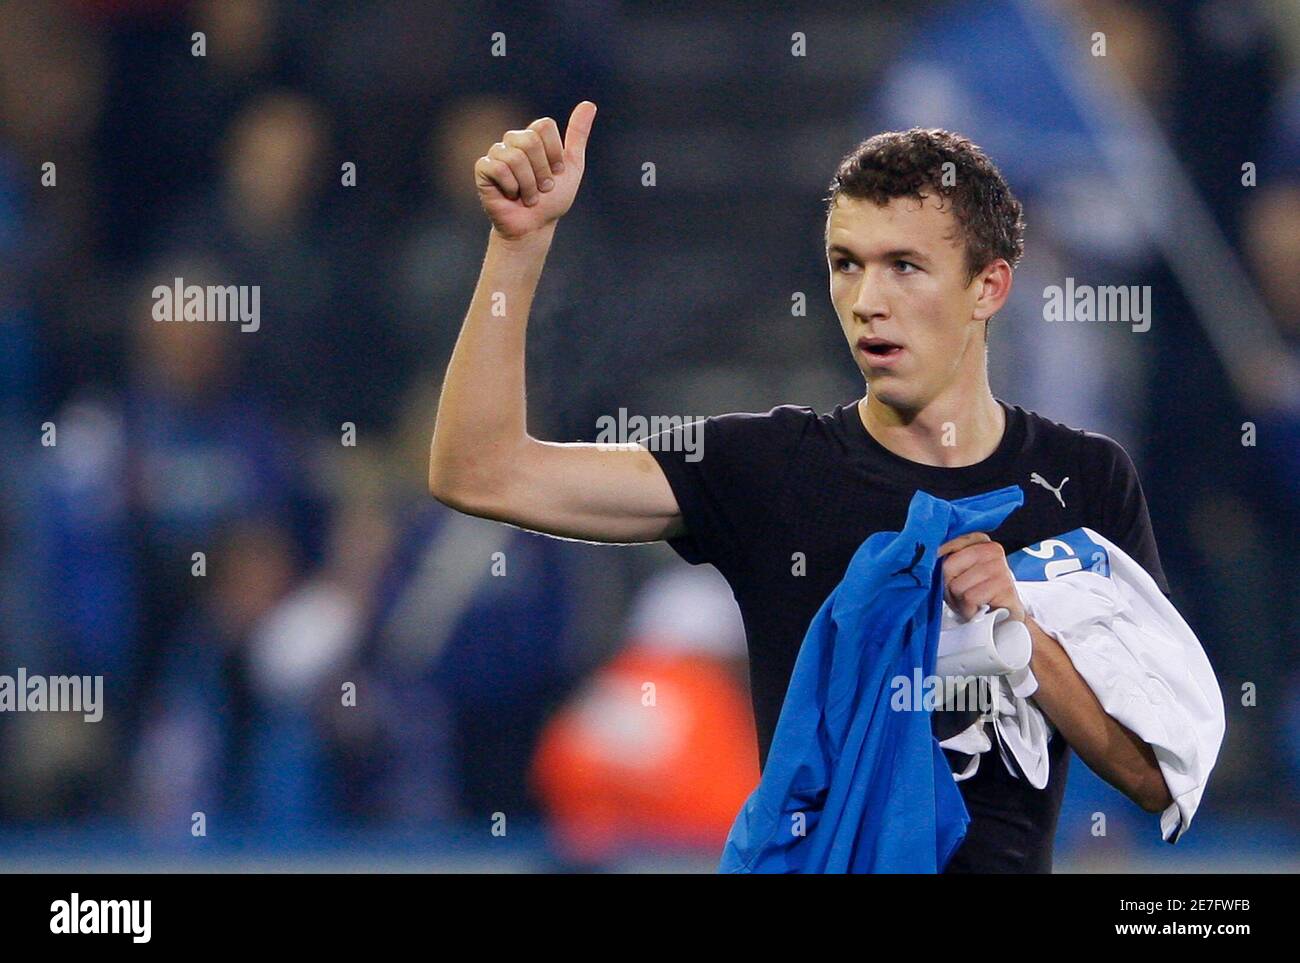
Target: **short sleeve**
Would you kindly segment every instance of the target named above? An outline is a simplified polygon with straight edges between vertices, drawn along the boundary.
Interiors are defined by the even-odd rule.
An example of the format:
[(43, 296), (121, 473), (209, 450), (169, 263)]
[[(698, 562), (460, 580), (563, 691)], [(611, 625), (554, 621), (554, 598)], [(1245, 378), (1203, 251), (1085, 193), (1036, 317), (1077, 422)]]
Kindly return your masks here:
[(779, 493), (789, 465), (809, 424), (817, 418), (810, 408), (784, 404), (764, 413), (732, 413), (717, 415), (651, 435), (640, 442), (655, 457), (673, 490), (687, 533), (668, 540), (668, 544), (690, 564), (714, 563), (724, 573), (741, 560), (755, 542)]
[(1162, 592), (1168, 597), (1170, 591), (1160, 560), (1147, 506), (1135, 466), (1125, 449), (1113, 439), (1102, 434), (1083, 432), (1087, 448), (1084, 469), (1095, 476), (1095, 491), (1099, 492), (1099, 504), (1096, 508), (1096, 530), (1121, 548), (1150, 574)]

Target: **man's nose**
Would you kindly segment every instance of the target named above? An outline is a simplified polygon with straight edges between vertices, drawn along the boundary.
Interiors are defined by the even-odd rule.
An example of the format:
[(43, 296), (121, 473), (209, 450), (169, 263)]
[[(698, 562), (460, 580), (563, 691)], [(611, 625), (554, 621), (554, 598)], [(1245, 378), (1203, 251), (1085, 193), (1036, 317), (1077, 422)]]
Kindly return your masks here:
[(883, 291), (883, 286), (873, 270), (867, 269), (863, 273), (852, 310), (857, 317), (866, 322), (889, 317), (889, 307)]

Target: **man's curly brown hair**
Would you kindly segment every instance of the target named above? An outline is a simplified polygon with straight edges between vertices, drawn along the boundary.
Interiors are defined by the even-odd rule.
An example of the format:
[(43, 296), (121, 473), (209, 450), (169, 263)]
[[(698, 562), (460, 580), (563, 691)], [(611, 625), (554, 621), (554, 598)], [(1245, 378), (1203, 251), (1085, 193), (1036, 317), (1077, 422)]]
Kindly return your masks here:
[(906, 131), (881, 132), (862, 142), (841, 161), (832, 179), (826, 199), (828, 216), (840, 195), (881, 205), (896, 197), (940, 196), (940, 205), (950, 204), (964, 238), (968, 284), (991, 262), (1002, 257), (1014, 268), (1023, 254), (1024, 212), (998, 169), (981, 149), (967, 138), (947, 130), (913, 128)]

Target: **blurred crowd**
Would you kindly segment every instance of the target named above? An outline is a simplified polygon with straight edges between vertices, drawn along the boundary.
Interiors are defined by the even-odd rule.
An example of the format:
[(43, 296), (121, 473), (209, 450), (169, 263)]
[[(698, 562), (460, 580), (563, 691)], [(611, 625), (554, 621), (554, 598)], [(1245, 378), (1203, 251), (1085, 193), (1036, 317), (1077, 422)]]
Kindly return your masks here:
[[(793, 402), (825, 409), (862, 391), (826, 297), (820, 198), (838, 157), (877, 129), (952, 126), (987, 148), (1027, 207), (1027, 256), (990, 338), (994, 392), (1058, 420), (1115, 435), (1138, 461), (1174, 600), (1200, 635), (1225, 689), (1229, 735), (1201, 816), (1297, 823), (1296, 808), (1260, 784), (1266, 770), (1300, 792), (1300, 572), (1292, 561), (1300, 519), (1300, 15), (1290, 2), (977, 2), (816, 5), (815, 16), (747, 4), (745, 20), (633, 2), (433, 3), (252, 0), (17, 0), (0, 4), (0, 473), (0, 671), (103, 674), (108, 708), (97, 725), (54, 716), (0, 716), (0, 830), (110, 823), (161, 837), (189, 833), (193, 812), (241, 832), (308, 841), (331, 830), (549, 821), (572, 860), (597, 863), (624, 841), (715, 849), (758, 772), (745, 691), (743, 630), (719, 575), (680, 563), (664, 545), (620, 549), (552, 539), (452, 513), (428, 497), (423, 480), (440, 378), (474, 285), (488, 229), (472, 188), (473, 161), (506, 131), (589, 98), (602, 107), (579, 200), (558, 231), (529, 327), (529, 429), (541, 438), (593, 440), (599, 416), (619, 410), (696, 416)], [(1267, 319), (1213, 317), (1171, 270), (1156, 229), (1139, 223), (1093, 106), (1105, 83), (1129, 93), (1165, 141), (1239, 262), (1202, 264), (1207, 275), (1242, 269), (1268, 309)], [(1153, 287), (1152, 329), (1043, 322), (1041, 291), (1065, 278)], [(174, 282), (260, 286), (262, 326), (153, 321), (153, 289)], [(1267, 323), (1273, 348), (1230, 372), (1210, 337), (1216, 326)], [(790, 56), (789, 36), (807, 31), (809, 57)], [(1097, 30), (1108, 39), (1105, 58), (1087, 56)], [(794, 291), (807, 293), (808, 316), (791, 316)], [(642, 186), (644, 161), (658, 164), (657, 187)], [(628, 712), (629, 693), (659, 714)]]

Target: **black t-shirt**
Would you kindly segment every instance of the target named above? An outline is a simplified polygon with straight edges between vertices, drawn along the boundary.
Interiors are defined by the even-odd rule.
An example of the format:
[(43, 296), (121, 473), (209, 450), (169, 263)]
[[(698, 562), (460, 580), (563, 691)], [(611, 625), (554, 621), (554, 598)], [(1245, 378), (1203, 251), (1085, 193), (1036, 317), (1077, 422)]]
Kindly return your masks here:
[[(1070, 428), (1002, 401), (1007, 425), (996, 451), (978, 464), (954, 469), (923, 465), (891, 453), (866, 431), (854, 400), (820, 415), (807, 406), (780, 405), (765, 413), (732, 413), (706, 418), (695, 455), (674, 430), (645, 440), (671, 485), (688, 531), (668, 543), (690, 564), (712, 563), (730, 583), (745, 624), (750, 661), (751, 693), (761, 760), (764, 765), (799, 649), (813, 616), (841, 579), (853, 554), (870, 534), (902, 529), (912, 495), (919, 489), (949, 501), (1017, 483), (1024, 490), (1025, 502), (991, 535), (1008, 553), (1084, 525), (1096, 530), (1127, 552), (1168, 593), (1140, 484), (1130, 457), (1116, 441), (1102, 435)], [(995, 750), (980, 761), (977, 774), (958, 784), (972, 818), (964, 841), (946, 872), (1050, 872), (1055, 829), (1067, 775), (1069, 748), (1058, 732), (1049, 743), (1050, 781), (1042, 791), (1009, 774)], [(935, 734), (942, 740), (968, 726), (975, 714), (939, 711), (933, 717)], [(946, 750), (953, 768), (962, 769), (967, 758)]]

